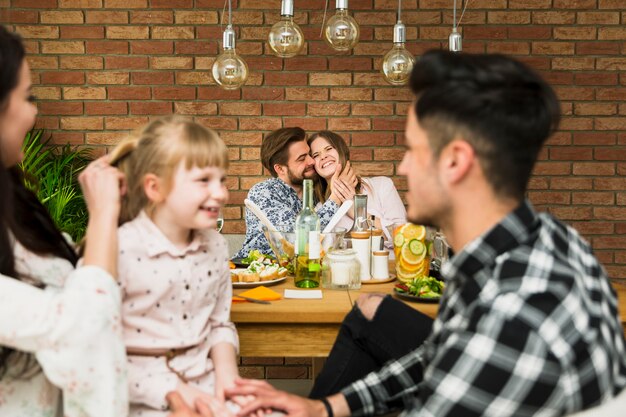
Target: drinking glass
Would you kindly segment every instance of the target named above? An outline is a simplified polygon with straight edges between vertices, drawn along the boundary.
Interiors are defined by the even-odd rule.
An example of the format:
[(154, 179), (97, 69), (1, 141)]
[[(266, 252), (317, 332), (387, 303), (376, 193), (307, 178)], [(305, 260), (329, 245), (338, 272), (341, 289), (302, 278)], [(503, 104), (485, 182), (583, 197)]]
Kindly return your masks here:
[(216, 230), (219, 232), (222, 230), (224, 222), (224, 218), (223, 214), (222, 209), (220, 209), (218, 214)]

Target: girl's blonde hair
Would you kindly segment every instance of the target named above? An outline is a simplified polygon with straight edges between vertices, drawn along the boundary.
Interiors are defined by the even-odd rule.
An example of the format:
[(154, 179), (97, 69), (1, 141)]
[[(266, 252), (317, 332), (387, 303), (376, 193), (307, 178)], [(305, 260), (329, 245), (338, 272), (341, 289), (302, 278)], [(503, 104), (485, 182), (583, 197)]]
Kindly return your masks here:
[(165, 192), (169, 192), (173, 184), (174, 173), (180, 163), (184, 162), (186, 170), (195, 167), (218, 167), (226, 170), (229, 164), (227, 147), (216, 132), (188, 119), (176, 116), (169, 116), (152, 120), (142, 129), (117, 145), (111, 153), (111, 164), (116, 166), (125, 174), (127, 185), (127, 191), (123, 197), (120, 218), (120, 224), (133, 219), (144, 209), (149, 213), (154, 209), (153, 203), (149, 200), (144, 191), (143, 181), (147, 174), (151, 173), (161, 178), (164, 182)]

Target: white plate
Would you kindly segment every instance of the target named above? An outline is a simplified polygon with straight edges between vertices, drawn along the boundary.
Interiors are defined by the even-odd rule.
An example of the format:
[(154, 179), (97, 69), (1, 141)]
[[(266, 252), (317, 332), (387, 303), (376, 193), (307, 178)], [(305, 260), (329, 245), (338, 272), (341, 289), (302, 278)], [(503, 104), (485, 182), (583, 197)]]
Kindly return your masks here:
[[(268, 286), (275, 285), (282, 282), (286, 280), (286, 276), (272, 280), (252, 282), (232, 282), (233, 288), (252, 288), (260, 286)], [(234, 272), (240, 272), (246, 270), (246, 268), (238, 268), (236, 269), (230, 269), (231, 273)]]

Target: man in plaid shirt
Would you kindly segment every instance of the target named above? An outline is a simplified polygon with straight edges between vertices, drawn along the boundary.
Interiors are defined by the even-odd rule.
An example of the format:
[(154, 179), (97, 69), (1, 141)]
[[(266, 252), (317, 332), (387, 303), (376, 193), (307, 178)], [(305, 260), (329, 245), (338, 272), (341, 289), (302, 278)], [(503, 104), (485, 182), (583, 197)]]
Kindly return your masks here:
[[(231, 394), (254, 394), (258, 400), (243, 409), (242, 414), (257, 408), (276, 408), (291, 416), (325, 416), (372, 415), (387, 412), (392, 404), (403, 403), (404, 416), (562, 416), (603, 403), (617, 395), (626, 385), (626, 349), (618, 313), (616, 296), (604, 271), (587, 244), (576, 231), (547, 214), (538, 214), (524, 197), (531, 172), (542, 145), (559, 124), (559, 103), (552, 89), (525, 65), (503, 56), (457, 54), (444, 51), (432, 51), (424, 55), (412, 71), (411, 86), (418, 99), (409, 109), (406, 131), (406, 153), (398, 171), (408, 178), (408, 218), (413, 222), (441, 227), (456, 254), (440, 271), (447, 284), (431, 334), (422, 345), (321, 401), (304, 399), (274, 390), (264, 382), (244, 380)], [(369, 320), (375, 320), (382, 298), (371, 295), (359, 301), (359, 307)], [(395, 333), (403, 330), (403, 317), (398, 317)]]

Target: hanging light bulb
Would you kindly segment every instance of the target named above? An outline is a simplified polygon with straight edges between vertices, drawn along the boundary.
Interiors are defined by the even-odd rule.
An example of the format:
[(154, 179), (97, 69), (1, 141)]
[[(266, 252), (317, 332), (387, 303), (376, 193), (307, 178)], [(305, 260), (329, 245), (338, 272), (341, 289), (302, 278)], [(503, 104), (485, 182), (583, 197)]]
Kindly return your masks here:
[(304, 44), (304, 36), (302, 31), (298, 25), (293, 21), (293, 0), (282, 0), (281, 11), (281, 20), (273, 25), (268, 36), (268, 40), (270, 47), (274, 54), (280, 57), (287, 58), (296, 56), (301, 50)]
[(348, 0), (336, 0), (336, 14), (329, 19), (324, 29), (324, 36), (327, 43), (334, 49), (338, 51), (347, 51), (353, 48), (359, 42), (359, 26), (352, 16), (349, 15), (347, 10), (348, 6)]
[(393, 41), (395, 46), (384, 56), (381, 71), (386, 81), (394, 85), (403, 85), (408, 82), (415, 60), (413, 56), (409, 51), (405, 49), (406, 33), (406, 26), (400, 21), (401, 5), (401, 0), (399, 0), (398, 15), (398, 20), (394, 27)]
[(457, 4), (456, 0), (454, 0), (453, 19), (453, 27), (452, 32), (449, 36), (449, 51), (456, 52), (462, 52), (462, 35), (458, 32), (457, 27), (456, 15), (457, 9)]
[(218, 85), (227, 90), (234, 90), (242, 87), (246, 81), (248, 76), (248, 67), (244, 60), (236, 53), (235, 46), (236, 35), (231, 22), (232, 11), (231, 0), (229, 0), (229, 23), (223, 35), (223, 52), (216, 59), (212, 67), (212, 74), (214, 79)]

